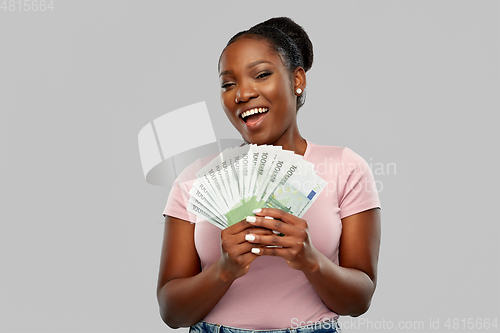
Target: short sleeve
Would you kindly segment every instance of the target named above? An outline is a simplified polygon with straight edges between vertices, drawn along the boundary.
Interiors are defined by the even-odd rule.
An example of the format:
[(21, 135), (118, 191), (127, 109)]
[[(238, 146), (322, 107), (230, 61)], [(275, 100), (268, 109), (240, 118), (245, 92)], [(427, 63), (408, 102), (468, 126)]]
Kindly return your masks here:
[(340, 219), (360, 212), (374, 208), (380, 208), (380, 202), (373, 174), (367, 162), (360, 156), (348, 148), (344, 148), (340, 161), (338, 177), (338, 193), (340, 213)]
[(174, 182), (167, 200), (167, 202), (163, 212), (163, 216), (170, 216), (194, 223), (197, 221), (196, 215), (188, 211), (187, 208), (190, 196), (189, 193), (196, 179), (196, 173), (201, 167), (201, 160), (199, 159), (184, 169)]
[(170, 192), (166, 205), (163, 212), (163, 216), (169, 216), (177, 218), (188, 221), (193, 223), (196, 221), (196, 217), (191, 213), (187, 211), (187, 204), (189, 201), (189, 190), (186, 189), (185, 183), (180, 183), (177, 179), (173, 185)]

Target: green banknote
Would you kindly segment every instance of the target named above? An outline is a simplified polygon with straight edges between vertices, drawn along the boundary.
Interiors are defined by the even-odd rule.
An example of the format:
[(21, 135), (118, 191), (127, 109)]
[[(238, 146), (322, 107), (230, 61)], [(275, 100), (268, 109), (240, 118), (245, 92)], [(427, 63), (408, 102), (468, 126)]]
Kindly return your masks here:
[(279, 209), (299, 217), (303, 215), (320, 194), (326, 185), (325, 181), (317, 175), (313, 164), (305, 160), (301, 156), (285, 150), (278, 146), (255, 145), (227, 149), (207, 164), (196, 173), (197, 178), (190, 191), (188, 210), (200, 218), (213, 224), (222, 229), (232, 225), (253, 214), (253, 210), (266, 207)]

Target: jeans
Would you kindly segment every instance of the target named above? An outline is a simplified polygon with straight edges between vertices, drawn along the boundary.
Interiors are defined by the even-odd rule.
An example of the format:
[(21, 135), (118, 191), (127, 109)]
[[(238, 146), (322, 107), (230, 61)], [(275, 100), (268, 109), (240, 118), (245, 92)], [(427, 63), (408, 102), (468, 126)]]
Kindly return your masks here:
[(330, 321), (319, 322), (307, 326), (287, 328), (283, 329), (259, 330), (243, 329), (220, 325), (201, 321), (195, 325), (190, 328), (189, 333), (250, 333), (254, 332), (261, 333), (341, 333), (340, 327), (337, 320), (328, 320)]

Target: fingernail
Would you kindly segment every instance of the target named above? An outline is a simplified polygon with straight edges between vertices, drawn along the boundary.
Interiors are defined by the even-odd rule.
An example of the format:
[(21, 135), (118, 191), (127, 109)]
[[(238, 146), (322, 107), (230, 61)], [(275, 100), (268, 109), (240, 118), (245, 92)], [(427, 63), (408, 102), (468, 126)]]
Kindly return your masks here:
[(251, 252), (255, 254), (259, 254), (260, 253), (260, 249), (258, 248), (253, 248), (252, 247)]
[(251, 234), (247, 234), (246, 236), (245, 234), (245, 240), (249, 241), (253, 241), (255, 240), (255, 236)]
[(260, 208), (253, 210), (253, 213), (256, 214), (261, 212), (263, 210)]
[(274, 218), (269, 216), (265, 216), (264, 218), (266, 219), (270, 219), (274, 220)]
[(273, 233), (277, 235), (280, 235), (282, 233), (278, 232), (280, 231), (272, 230)]
[(256, 217), (254, 216), (247, 216), (246, 221), (249, 222), (256, 222)]

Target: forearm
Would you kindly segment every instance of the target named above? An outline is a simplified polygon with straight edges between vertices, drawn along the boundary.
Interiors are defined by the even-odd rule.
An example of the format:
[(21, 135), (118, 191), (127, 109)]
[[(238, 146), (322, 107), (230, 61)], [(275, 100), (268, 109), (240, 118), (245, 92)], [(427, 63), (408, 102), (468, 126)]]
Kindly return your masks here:
[(232, 281), (224, 278), (219, 268), (218, 261), (207, 269), (194, 276), (186, 278), (179, 278), (173, 279), (165, 284), (162, 288), (158, 290), (158, 300), (160, 308), (160, 314), (165, 323), (172, 328), (187, 327), (194, 325), (205, 317), (213, 308), (224, 295), (231, 285)]
[[(265, 208), (254, 213), (259, 217), (252, 219), (255, 226), (267, 228), (282, 233), (285, 237), (278, 237), (274, 235), (263, 236), (253, 235), (249, 241), (266, 247), (259, 248), (258, 255), (264, 255), (279, 256), (285, 259), (289, 267), (302, 271), (326, 306), (337, 314), (356, 316), (360, 315), (368, 310), (376, 284), (376, 271), (380, 238), (380, 220), (378, 210), (374, 209), (351, 215), (342, 220), (342, 233), (339, 249), (339, 260), (343, 267), (335, 264), (328, 258), (313, 246), (309, 238), (307, 221), (277, 209)], [(266, 219), (267, 215), (273, 219)]]
[(303, 271), (311, 284), (322, 300), (329, 309), (340, 315), (344, 315), (359, 316), (368, 310), (376, 284), (366, 273), (358, 269), (342, 267), (334, 263), (318, 251), (317, 254), (317, 260), (310, 269)]

